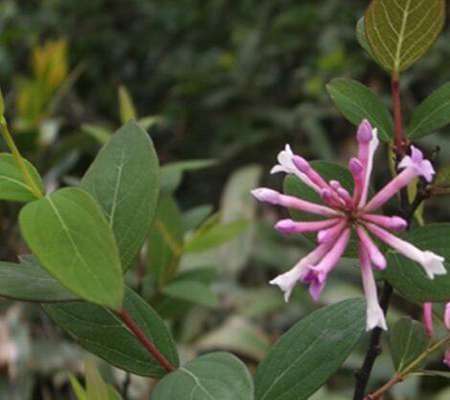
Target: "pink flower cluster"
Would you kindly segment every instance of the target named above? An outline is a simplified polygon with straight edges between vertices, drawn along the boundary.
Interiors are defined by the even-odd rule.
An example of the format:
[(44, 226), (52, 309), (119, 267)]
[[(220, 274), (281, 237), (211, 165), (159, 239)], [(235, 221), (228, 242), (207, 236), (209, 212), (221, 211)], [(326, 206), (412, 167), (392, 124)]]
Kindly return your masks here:
[(320, 195), (324, 204), (318, 204), (288, 195), (266, 188), (258, 188), (252, 191), (253, 196), (260, 201), (321, 216), (316, 222), (295, 221), (291, 219), (282, 219), (274, 227), (283, 234), (317, 233), (317, 247), (303, 258), (289, 271), (273, 279), (270, 283), (279, 286), (285, 294), (285, 300), (288, 301), (295, 286), (301, 282), (309, 285), (310, 294), (317, 301), (326, 284), (328, 276), (338, 263), (348, 245), (352, 230), (355, 231), (359, 241), (359, 254), (363, 285), (367, 301), (367, 331), (377, 326), (387, 330), (385, 318), (377, 297), (377, 290), (372, 268), (376, 268), (382, 270), (386, 268), (386, 259), (371, 237), (373, 235), (403, 255), (419, 263), (429, 278), (446, 273), (444, 266), (444, 258), (429, 251), (423, 251), (392, 234), (407, 228), (407, 221), (397, 216), (386, 216), (375, 213), (389, 200), (419, 176), (430, 182), (435, 172), (430, 162), (424, 158), (421, 151), (411, 145), (411, 154), (403, 159), (399, 165), (401, 172), (368, 201), (368, 196), (375, 151), (379, 144), (377, 132), (365, 119), (358, 128), (357, 137), (359, 148), (357, 157), (351, 158), (349, 168), (354, 180), (354, 190), (351, 194), (336, 180), (327, 181), (303, 158), (293, 153), (289, 145), (278, 156), (278, 164), (272, 168), (272, 173), (282, 172), (294, 175)]
[[(431, 337), (434, 335), (433, 317), (432, 308), (432, 303), (425, 303), (423, 306), (423, 318), (427, 335)], [(444, 323), (447, 329), (450, 330), (450, 303), (447, 303), (445, 308), (444, 317)], [(443, 361), (450, 368), (450, 349), (448, 349), (445, 354)]]

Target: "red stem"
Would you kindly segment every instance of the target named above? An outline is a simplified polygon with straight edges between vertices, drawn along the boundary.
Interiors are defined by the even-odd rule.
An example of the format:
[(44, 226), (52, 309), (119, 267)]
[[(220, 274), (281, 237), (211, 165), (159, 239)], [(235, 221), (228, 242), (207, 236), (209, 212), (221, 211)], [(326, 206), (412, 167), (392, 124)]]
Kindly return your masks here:
[(391, 84), (392, 97), (394, 120), (394, 135), (395, 151), (398, 159), (400, 159), (404, 156), (407, 145), (407, 140), (404, 135), (401, 104), (400, 91), (399, 74), (394, 72), (392, 75)]
[(152, 341), (147, 338), (145, 334), (132, 318), (130, 314), (124, 309), (116, 313), (122, 321), (129, 329), (146, 349), (151, 355), (167, 372), (171, 372), (175, 370), (175, 366), (170, 363), (167, 359), (157, 348)]

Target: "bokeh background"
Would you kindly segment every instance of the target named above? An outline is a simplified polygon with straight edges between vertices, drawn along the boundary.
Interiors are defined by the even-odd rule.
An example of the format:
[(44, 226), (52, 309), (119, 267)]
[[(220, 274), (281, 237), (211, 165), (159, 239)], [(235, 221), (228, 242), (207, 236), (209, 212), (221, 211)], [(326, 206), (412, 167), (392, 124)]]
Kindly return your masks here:
[[(158, 217), (177, 243), (182, 243), (208, 229), (215, 229), (197, 248), (176, 254), (158, 233), (152, 234), (136, 267), (127, 278), (168, 320), (187, 360), (196, 354), (218, 348), (233, 351), (254, 368), (277, 337), (303, 316), (322, 304), (362, 294), (355, 260), (349, 259), (334, 273), (320, 304), (313, 304), (304, 289), (298, 288), (291, 303), (285, 306), (281, 294), (266, 282), (295, 263), (309, 245), (304, 240), (281, 238), (270, 228), (281, 213), (273, 208), (257, 208), (248, 191), (261, 183), (281, 187), (281, 177), (268, 175), (278, 152), (288, 143), (305, 157), (344, 163), (354, 149), (354, 127), (336, 111), (324, 87), (334, 77), (348, 77), (365, 83), (389, 102), (389, 77), (360, 49), (355, 36), (355, 25), (369, 2), (364, 0), (126, 0), (1, 0), (0, 5), (0, 85), (5, 96), (8, 120), (25, 155), (39, 167), (49, 189), (77, 183), (108, 136), (132, 115), (150, 132), (162, 165), (163, 193)], [(38, 305), (16, 303), (4, 300), (0, 304), (0, 400), (72, 399), (66, 371), (80, 375), (86, 354), (54, 326)], [(405, 115), (434, 89), (450, 80), (450, 32), (447, 28), (427, 56), (402, 77)], [(393, 399), (449, 400), (448, 379), (435, 377), (424, 380), (417, 376), (394, 388)], [(16, 219), (19, 204), (0, 203), (0, 253), (2, 260), (14, 260), (26, 251), (17, 231)], [(155, 280), (155, 269), (162, 270), (169, 265), (180, 273), (197, 272), (205, 291), (194, 297), (168, 291)], [(365, 343), (361, 343), (360, 351), (353, 354), (341, 370), (314, 399), (341, 400), (350, 398), (354, 369), (361, 364)], [(419, 143), (443, 167), (450, 161), (449, 132), (443, 131)], [(448, 220), (450, 211), (444, 197), (429, 202), (424, 214), (426, 221)], [(153, 382), (133, 376), (128, 386), (129, 399), (148, 399)], [(380, 384), (393, 374), (392, 364), (386, 351), (376, 364), (372, 384)], [(420, 319), (420, 308), (397, 298), (390, 318), (395, 319), (404, 312)], [(98, 362), (105, 376), (123, 390), (129, 377)], [(379, 154), (378, 183), (388, 177), (387, 154)], [(431, 363), (432, 369), (443, 369), (438, 356)]]

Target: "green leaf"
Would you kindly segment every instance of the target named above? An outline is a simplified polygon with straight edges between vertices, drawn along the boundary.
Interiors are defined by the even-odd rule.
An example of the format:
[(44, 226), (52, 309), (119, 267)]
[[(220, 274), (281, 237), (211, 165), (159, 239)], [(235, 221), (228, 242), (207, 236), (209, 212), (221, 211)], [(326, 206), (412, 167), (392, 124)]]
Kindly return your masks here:
[(161, 167), (161, 191), (165, 192), (170, 193), (176, 190), (181, 182), (182, 177), (184, 172), (197, 170), (204, 169), (216, 164), (216, 160), (210, 159), (201, 159), (199, 160), (189, 160), (170, 163), (165, 165)]
[(447, 83), (435, 91), (416, 108), (413, 113), (411, 123), (408, 129), (408, 136), (413, 139), (420, 138), (433, 133), (438, 129), (443, 127), (450, 123), (450, 83)]
[[(426, 276), (421, 266), (414, 262), (396, 253), (388, 252), (388, 268), (383, 272), (383, 276), (387, 279), (402, 296), (411, 301), (420, 303), (429, 302), (446, 302), (450, 301), (450, 272), (445, 275), (438, 276), (431, 280)], [(412, 230), (405, 235), (405, 239), (415, 245), (422, 250), (430, 250), (446, 259), (445, 267), (449, 272), (450, 248), (449, 244), (450, 230), (450, 224), (446, 223), (440, 224), (432, 224)]]
[(366, 86), (354, 80), (343, 78), (335, 78), (327, 84), (328, 93), (338, 109), (349, 121), (358, 126), (363, 119), (368, 119), (373, 126), (378, 129), (380, 138), (385, 141), (391, 141), (393, 134), (393, 124), (392, 119), (388, 110), (382, 101)]
[(413, 64), (425, 54), (435, 41), (444, 26), (445, 18), (445, 0), (373, 0), (368, 8), (365, 16), (366, 34), (371, 47), (376, 57), (388, 71), (401, 72)]
[[(7, 153), (0, 153), (0, 199), (5, 200), (25, 202), (36, 200), (36, 197), (33, 193), (32, 188), (25, 182), (22, 172), (11, 154)], [(36, 186), (43, 192), (44, 190), (42, 180), (39, 174), (35, 168), (31, 163), (24, 159), (25, 165)]]
[(181, 213), (173, 197), (167, 194), (162, 194), (159, 200), (157, 211), (149, 234), (148, 243), (148, 256), (150, 268), (152, 274), (159, 285), (171, 278), (177, 269), (180, 257), (183, 251), (183, 236), (184, 234)]
[(184, 279), (180, 280), (175, 280), (164, 287), (163, 292), (166, 295), (174, 298), (209, 307), (215, 307), (219, 304), (216, 293), (215, 295), (208, 286), (198, 281), (191, 281)]
[(119, 111), (120, 117), (122, 124), (126, 124), (129, 120), (133, 120), (137, 119), (137, 113), (134, 106), (133, 101), (126, 87), (122, 85), (118, 88), (119, 102)]
[(423, 324), (413, 320), (407, 316), (398, 320), (389, 332), (389, 344), (393, 361), (396, 371), (401, 371), (417, 358), (422, 353), (426, 350), (429, 340), (426, 334)]
[(152, 400), (254, 400), (252, 379), (245, 365), (233, 355), (222, 352), (217, 352), (201, 356), (195, 359), (179, 369), (163, 378), (157, 386), (152, 394)]
[(365, 28), (365, 22), (364, 17), (361, 17), (358, 21), (356, 27), (356, 36), (358, 41), (360, 45), (368, 54), (373, 60), (379, 63), (374, 54), (367, 40)]
[(75, 395), (76, 395), (77, 400), (88, 400), (86, 396), (86, 393), (84, 389), (79, 382), (75, 376), (71, 374), (69, 374), (69, 380), (70, 382)]
[(212, 248), (217, 247), (235, 238), (248, 228), (249, 222), (245, 220), (238, 220), (227, 223), (216, 224), (206, 230), (202, 230), (197, 234), (196, 234), (185, 244), (184, 251), (187, 252), (198, 252), (205, 251)]
[(356, 345), (365, 330), (365, 302), (361, 299), (352, 299), (319, 309), (300, 321), (281, 337), (257, 369), (255, 378), (256, 394), (256, 400), (302, 400), (307, 399), (317, 390), (337, 371)]
[(8, 262), (0, 262), (0, 296), (22, 301), (45, 302), (51, 302), (72, 301), (79, 298), (64, 287), (52, 276), (44, 269), (39, 264), (35, 258), (31, 256), (21, 258), (20, 264)]
[(159, 171), (158, 160), (152, 143), (147, 133), (134, 122), (130, 121), (115, 133), (110, 140), (101, 150), (83, 178), (80, 186), (88, 191), (102, 207), (113, 230), (119, 250), (122, 266), (124, 271), (131, 265), (145, 240), (155, 213), (159, 191)]
[(103, 380), (94, 363), (90, 360), (85, 362), (86, 389), (87, 398), (90, 400), (108, 400), (109, 396), (107, 384)]
[(71, 291), (86, 300), (116, 309), (120, 308), (123, 296), (123, 281), (119, 256), (113, 233), (101, 210), (93, 198), (84, 190), (77, 188), (63, 188), (41, 199), (27, 204), (21, 211), (19, 217), (21, 231), (27, 243), (42, 265), (63, 285)]
[(187, 231), (193, 230), (199, 226), (203, 222), (206, 220), (213, 210), (213, 205), (202, 205), (193, 208), (185, 212), (182, 217), (182, 221), (184, 230)]
[[(82, 302), (74, 302), (65, 304), (52, 304), (44, 305), (44, 309), (56, 323), (78, 341), (80, 345), (90, 352), (105, 360), (116, 367), (138, 375), (160, 378), (167, 372), (149, 354), (136, 338), (123, 324), (113, 311), (93, 304)], [(143, 299), (130, 289), (125, 290), (124, 307), (148, 337), (173, 365), (178, 366), (178, 357), (176, 349), (170, 334), (162, 319), (158, 315)]]

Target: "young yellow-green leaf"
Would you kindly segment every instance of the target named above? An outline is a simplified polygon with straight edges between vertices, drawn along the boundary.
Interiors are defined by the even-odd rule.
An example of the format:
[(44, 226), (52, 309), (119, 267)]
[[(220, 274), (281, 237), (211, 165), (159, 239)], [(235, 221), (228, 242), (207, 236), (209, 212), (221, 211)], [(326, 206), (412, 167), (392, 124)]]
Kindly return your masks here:
[(433, 133), (438, 129), (443, 127), (450, 123), (450, 83), (447, 83), (435, 91), (420, 104), (414, 111), (412, 116), (411, 123), (408, 129), (408, 136), (413, 139), (420, 138)]
[(25, 240), (44, 268), (67, 288), (82, 298), (91, 302), (117, 309), (121, 306), (123, 295), (123, 280), (119, 256), (113, 233), (102, 211), (93, 198), (84, 190), (77, 188), (63, 188), (41, 199), (27, 204), (21, 211), (19, 217), (20, 227)]
[(407, 317), (405, 317), (398, 320), (389, 332), (389, 344), (392, 358), (396, 371), (401, 371), (417, 358), (427, 348), (429, 340), (425, 332), (424, 325)]
[(173, 372), (160, 381), (152, 394), (152, 400), (254, 400), (253, 386), (253, 382), (249, 372), (245, 365), (237, 358), (229, 353), (221, 352), (217, 352), (201, 356), (188, 363), (184, 366)]
[[(36, 196), (34, 195), (32, 190), (25, 181), (22, 172), (11, 154), (7, 153), (0, 153), (0, 199), (5, 200), (25, 202), (36, 200)], [(35, 168), (31, 163), (24, 159), (26, 167), (37, 188), (39, 188), (42, 192), (44, 191), (41, 177)]]
[(119, 111), (120, 117), (122, 124), (126, 124), (129, 120), (133, 119), (133, 120), (137, 119), (137, 113), (130, 94), (125, 86), (120, 86), (118, 91), (119, 99)]
[(81, 187), (90, 193), (102, 207), (113, 230), (119, 251), (123, 270), (128, 269), (134, 260), (146, 237), (155, 213), (159, 191), (159, 168), (157, 156), (150, 138), (147, 133), (132, 120), (117, 131), (99, 153), (81, 181)]
[(400, 72), (406, 69), (422, 57), (435, 41), (444, 26), (445, 18), (445, 0), (372, 0), (365, 16), (366, 35), (373, 52), (384, 68), (390, 71)]
[(448, 272), (447, 274), (437, 276), (432, 280), (428, 278), (420, 265), (392, 251), (388, 251), (388, 267), (382, 274), (390, 283), (402, 296), (411, 301), (419, 303), (430, 302), (450, 302), (450, 248), (449, 244), (450, 230), (450, 224), (446, 223), (440, 224), (430, 224), (410, 231), (405, 235), (405, 239), (415, 245), (422, 250), (429, 250), (445, 258), (445, 266)]
[(392, 119), (388, 110), (381, 100), (366, 86), (354, 80), (343, 78), (335, 78), (327, 84), (327, 90), (331, 98), (341, 113), (351, 122), (356, 125), (359, 125), (363, 119), (368, 119), (373, 126), (378, 129), (380, 138), (385, 141), (391, 141), (393, 133), (393, 124)]
[(285, 333), (272, 348), (267, 356), (258, 367), (255, 376), (256, 400), (306, 400), (328, 380), (339, 368), (359, 341), (365, 330), (365, 302), (361, 299), (350, 299), (320, 309), (310, 314), (296, 324)]
[[(44, 309), (55, 323), (65, 330), (86, 350), (102, 358), (110, 364), (116, 367), (137, 375), (161, 378), (166, 372), (122, 322), (113, 311), (104, 307), (84, 302), (45, 304)], [(178, 366), (178, 356), (174, 342), (164, 322), (148, 303), (133, 291), (126, 288), (123, 307), (129, 313), (146, 335), (173, 365)]]
[(88, 400), (86, 394), (86, 392), (77, 379), (74, 375), (70, 374), (69, 375), (69, 380), (70, 382), (75, 395), (76, 395), (77, 400)]
[(79, 298), (64, 287), (52, 276), (43, 268), (39, 264), (35, 258), (31, 256), (21, 257), (19, 264), (8, 262), (0, 262), (0, 296), (22, 301), (41, 302), (39, 303), (72, 301)]
[(107, 386), (101, 376), (92, 360), (87, 360), (85, 363), (86, 389), (87, 397), (90, 400), (108, 400), (108, 391)]

